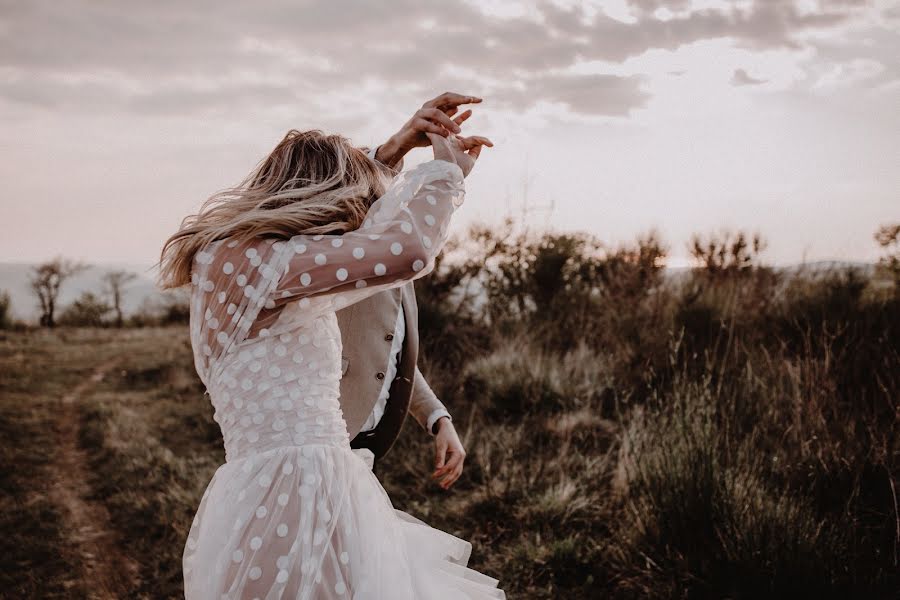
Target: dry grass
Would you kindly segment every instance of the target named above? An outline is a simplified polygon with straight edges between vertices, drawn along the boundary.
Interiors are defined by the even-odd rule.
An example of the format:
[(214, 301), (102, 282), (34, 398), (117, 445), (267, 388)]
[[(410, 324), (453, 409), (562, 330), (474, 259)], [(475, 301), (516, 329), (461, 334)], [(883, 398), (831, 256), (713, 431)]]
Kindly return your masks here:
[[(411, 420), (379, 473), (396, 506), (474, 543), (472, 567), (498, 577), (511, 598), (893, 598), (898, 587), (898, 398), (900, 394), (900, 306), (895, 298), (870, 297), (852, 281), (840, 281), (791, 283), (763, 310), (748, 297), (735, 309), (735, 294), (724, 288), (687, 298), (687, 291), (654, 292), (653, 302), (634, 302), (634, 310), (602, 311), (603, 337), (545, 344), (526, 334), (532, 325), (491, 327), (476, 321), (445, 331), (441, 344), (478, 326), (488, 334), (464, 362), (442, 362), (439, 343), (427, 348), (432, 380), (449, 406), (469, 452), (465, 474), (449, 493), (430, 481), (432, 442)], [(195, 377), (185, 327), (124, 330), (71, 330), (6, 333), (0, 348), (0, 427), (6, 441), (0, 459), (3, 570), (0, 587), (15, 597), (86, 597), (91, 583), (73, 578), (79, 567), (66, 550), (69, 534), (47, 493), (46, 467), (54, 458), (56, 401), (103, 362), (117, 357), (117, 368), (79, 399), (79, 439), (89, 458), (91, 500), (108, 508), (121, 552), (141, 565), (129, 597), (174, 598), (181, 596), (181, 555), (187, 529), (204, 488), (224, 455), (207, 398)], [(435, 303), (423, 311), (449, 323)]]

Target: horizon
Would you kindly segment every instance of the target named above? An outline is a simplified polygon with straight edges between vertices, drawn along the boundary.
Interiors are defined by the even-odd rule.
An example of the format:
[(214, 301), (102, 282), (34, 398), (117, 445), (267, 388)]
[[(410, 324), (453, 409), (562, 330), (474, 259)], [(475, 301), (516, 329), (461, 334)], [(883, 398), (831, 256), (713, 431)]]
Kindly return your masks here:
[[(109, 271), (124, 270), (138, 275), (137, 279), (124, 286), (123, 307), (125, 315), (133, 315), (159, 304), (163, 298), (187, 292), (186, 287), (163, 291), (155, 283), (155, 271), (147, 272), (141, 265), (117, 262), (107, 263), (98, 262), (86, 264), (86, 269), (71, 276), (61, 286), (58, 303), (63, 310), (88, 291), (104, 299), (108, 294), (100, 278)], [(7, 293), (10, 299), (9, 314), (15, 319), (36, 324), (41, 309), (28, 283), (31, 269), (40, 263), (0, 261), (0, 296)], [(869, 275), (874, 275), (877, 262), (831, 261), (829, 260), (781, 265), (766, 265), (777, 271), (792, 271), (807, 267), (817, 274), (828, 273), (835, 269), (865, 269)], [(703, 269), (696, 265), (676, 265), (664, 264), (661, 268), (665, 278), (677, 278), (693, 269)]]
[[(137, 273), (149, 277), (151, 273), (147, 273), (157, 265), (117, 261), (80, 261), (64, 255), (56, 255), (45, 260), (34, 261), (0, 260), (0, 265), (15, 267), (32, 267), (48, 261), (58, 257), (76, 262), (80, 262), (88, 268), (107, 269), (111, 270), (116, 269), (132, 270)], [(878, 257), (871, 261), (859, 260), (851, 260), (839, 258), (829, 258), (806, 261), (789, 262), (781, 264), (770, 263), (764, 260), (754, 264), (755, 266), (768, 267), (775, 269), (787, 269), (795, 267), (828, 264), (835, 264), (853, 266), (867, 266), (876, 267), (880, 263)], [(671, 264), (667, 259), (661, 268), (666, 269), (673, 269), (704, 268), (701, 264), (692, 262)]]

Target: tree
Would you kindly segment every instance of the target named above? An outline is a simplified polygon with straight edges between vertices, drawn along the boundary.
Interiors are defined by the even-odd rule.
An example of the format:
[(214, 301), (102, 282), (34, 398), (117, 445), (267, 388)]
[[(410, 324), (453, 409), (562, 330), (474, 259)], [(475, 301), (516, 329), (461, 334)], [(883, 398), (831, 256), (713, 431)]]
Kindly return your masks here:
[(32, 290), (39, 302), (41, 312), (40, 325), (48, 327), (54, 327), (57, 302), (61, 286), (71, 276), (86, 269), (87, 265), (70, 261), (58, 257), (48, 262), (33, 267), (30, 284)]
[(114, 310), (116, 315), (115, 322), (115, 327), (123, 327), (123, 321), (122, 300), (125, 285), (137, 278), (136, 274), (125, 271), (120, 270), (107, 272), (103, 277), (103, 281), (106, 286), (106, 291), (110, 299), (112, 310)]
[(76, 300), (64, 310), (60, 316), (60, 324), (70, 326), (93, 327), (101, 327), (107, 324), (106, 316), (113, 308), (92, 292), (86, 291)]

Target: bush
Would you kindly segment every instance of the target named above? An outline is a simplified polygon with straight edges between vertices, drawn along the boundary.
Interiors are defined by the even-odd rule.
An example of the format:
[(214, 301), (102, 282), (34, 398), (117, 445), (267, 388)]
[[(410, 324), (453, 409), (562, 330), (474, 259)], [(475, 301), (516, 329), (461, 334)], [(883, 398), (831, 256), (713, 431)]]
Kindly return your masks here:
[(463, 373), (463, 389), (466, 396), (479, 399), (480, 406), (490, 418), (517, 421), (530, 414), (548, 414), (597, 406), (600, 400), (613, 385), (606, 362), (606, 357), (597, 354), (585, 344), (561, 356), (541, 349), (533, 344), (519, 340), (508, 342), (488, 356), (471, 361)]
[(11, 299), (8, 292), (4, 291), (0, 293), (0, 329), (8, 329), (12, 325), (11, 310)]
[(708, 382), (679, 384), (671, 396), (652, 409), (635, 411), (624, 437), (620, 466), (620, 478), (627, 504), (612, 544), (623, 591), (647, 598), (696, 597), (703, 598), (824, 597), (850, 585), (844, 566), (848, 556), (848, 544), (835, 515), (822, 519), (812, 500), (800, 491), (775, 483), (771, 473), (778, 465), (752, 441), (758, 436), (774, 434), (751, 427), (747, 435), (730, 438), (727, 433), (747, 427), (750, 414), (740, 414), (745, 402), (716, 395)]
[(60, 325), (87, 327), (100, 327), (108, 325), (112, 307), (103, 301), (91, 292), (84, 292), (79, 299), (74, 301), (70, 306), (66, 308), (60, 316), (59, 321)]

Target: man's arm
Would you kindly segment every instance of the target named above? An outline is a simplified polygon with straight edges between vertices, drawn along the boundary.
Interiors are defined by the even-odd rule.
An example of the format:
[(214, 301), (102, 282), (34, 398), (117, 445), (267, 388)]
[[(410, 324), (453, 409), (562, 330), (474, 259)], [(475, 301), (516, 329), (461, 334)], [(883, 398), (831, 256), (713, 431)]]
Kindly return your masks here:
[(451, 421), (452, 418), (446, 408), (430, 387), (417, 366), (415, 370), (412, 394), (410, 402), (410, 412), (419, 424), (427, 431), (433, 435), (436, 433), (434, 427), (439, 418), (447, 416)]
[(444, 406), (437, 398), (417, 367), (415, 373), (410, 409), (417, 421), (434, 435), (435, 447), (433, 479), (438, 480), (441, 487), (447, 489), (456, 482), (462, 473), (466, 452), (452, 422), (452, 419)]
[(395, 175), (403, 170), (404, 160), (402, 155), (398, 155), (388, 148), (389, 141), (374, 148), (369, 149), (367, 153), (368, 157), (372, 160), (380, 163), (390, 170)]

